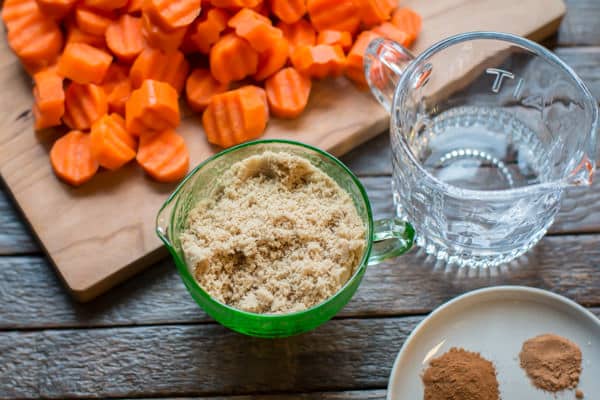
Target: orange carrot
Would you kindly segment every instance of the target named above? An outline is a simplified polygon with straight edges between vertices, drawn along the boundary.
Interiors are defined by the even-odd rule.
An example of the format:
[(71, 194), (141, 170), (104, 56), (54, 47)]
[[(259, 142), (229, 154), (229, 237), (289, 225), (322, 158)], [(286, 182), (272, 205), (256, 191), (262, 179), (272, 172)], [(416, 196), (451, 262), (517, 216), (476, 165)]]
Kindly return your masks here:
[(212, 97), (217, 94), (227, 91), (229, 85), (221, 83), (213, 78), (209, 70), (198, 68), (193, 71), (188, 78), (186, 84), (186, 95), (187, 101), (191, 109), (197, 112), (203, 111), (208, 105)]
[(66, 43), (67, 47), (70, 43), (84, 43), (94, 47), (101, 48), (105, 48), (105, 40), (104, 36), (93, 35), (89, 33), (82, 31), (75, 23), (71, 23), (66, 25), (67, 38)]
[(345, 64), (345, 57), (342, 48), (338, 45), (333, 46), (321, 44), (314, 46), (303, 46), (296, 49), (291, 58), (292, 63), (299, 72), (308, 76), (318, 78), (323, 78), (327, 76), (339, 76), (344, 72)]
[(359, 35), (347, 56), (346, 65), (346, 76), (355, 82), (360, 87), (366, 87), (367, 83), (364, 75), (363, 64), (364, 54), (369, 43), (373, 40), (381, 36), (371, 31), (363, 31)]
[(102, 167), (111, 170), (115, 170), (121, 167), (129, 161), (135, 158), (136, 154), (137, 143), (135, 137), (128, 133), (125, 128), (125, 121), (119, 114), (107, 114), (93, 124), (90, 132), (91, 146), (91, 152), (93, 156)]
[(182, 43), (187, 30), (187, 27), (180, 28), (170, 31), (165, 30), (153, 22), (150, 16), (146, 13), (142, 13), (142, 32), (144, 37), (149, 45), (164, 51), (176, 51)]
[(405, 32), (393, 24), (388, 22), (385, 22), (381, 24), (374, 27), (372, 31), (377, 34), (384, 38), (392, 40), (404, 46), (409, 46), (410, 40), (406, 32)]
[(83, 130), (89, 129), (94, 122), (107, 112), (107, 104), (106, 95), (100, 86), (92, 84), (80, 84), (72, 82), (68, 87), (65, 93), (65, 112), (63, 118), (64, 123), (72, 129)]
[(357, 31), (360, 23), (360, 13), (358, 8), (355, 3), (355, 0), (307, 0), (307, 10), (313, 25), (317, 31), (329, 29), (330, 30), (347, 31), (353, 34)]
[(144, 2), (144, 0), (128, 0), (127, 6), (126, 7), (126, 11), (130, 14), (139, 15), (139, 14), (142, 10)]
[(112, 63), (102, 83), (102, 87), (107, 97), (108, 108), (110, 112), (117, 113), (123, 116), (125, 115), (125, 104), (131, 92), (131, 85), (128, 74), (129, 74), (129, 68), (120, 64)]
[(185, 143), (184, 139), (173, 130), (168, 129), (153, 135), (145, 135), (140, 138), (140, 143), (136, 159), (139, 165), (144, 169), (146, 173), (159, 182), (175, 182), (181, 180), (187, 173), (189, 166), (189, 152)]
[(141, 18), (134, 17), (124, 13), (117, 21), (112, 22), (106, 30), (105, 35), (107, 45), (114, 55), (120, 59), (127, 62), (132, 61), (144, 49), (144, 41), (142, 33), (142, 23)]
[(264, 0), (210, 0), (211, 4), (215, 7), (224, 8), (234, 9), (247, 8), (254, 8), (258, 6)]
[(260, 137), (264, 132), (268, 119), (268, 106), (264, 90), (255, 86), (245, 86), (238, 89), (213, 96), (202, 117), (202, 122), (208, 141), (221, 147), (228, 147)]
[(133, 91), (126, 103), (126, 125), (127, 131), (134, 135), (138, 135), (150, 134), (168, 129), (174, 129), (180, 124), (180, 117), (177, 91), (168, 83), (147, 79), (143, 83), (139, 89)]
[(235, 29), (236, 35), (248, 41), (252, 48), (259, 52), (264, 51), (271, 47), (276, 40), (282, 37), (282, 31), (273, 27), (270, 20), (262, 15), (248, 8), (244, 8), (228, 20), (228, 26)]
[(162, 29), (166, 31), (171, 31), (180, 28), (186, 27), (192, 23), (200, 13), (201, 7), (201, 0), (146, 0), (143, 8), (144, 12), (148, 14), (154, 23), (158, 25)]
[(308, 77), (304, 76), (292, 67), (288, 67), (281, 70), (269, 78), (265, 84), (265, 89), (270, 110), (275, 116), (285, 118), (294, 118), (300, 115), (306, 107), (309, 98), (311, 87), (311, 81)]
[(253, 77), (255, 80), (260, 81), (265, 79), (279, 70), (284, 67), (287, 62), (289, 51), (289, 46), (287, 40), (281, 36), (280, 38), (276, 39), (270, 48), (263, 52), (259, 53), (259, 56), (257, 70)]
[(280, 21), (277, 26), (282, 32), (283, 36), (288, 40), (290, 56), (296, 48), (302, 46), (312, 46), (316, 44), (316, 32), (310, 23), (304, 19), (301, 19), (293, 24), (287, 24)]
[(344, 51), (348, 50), (352, 45), (352, 35), (348, 32), (329, 30), (324, 30), (318, 33), (317, 44), (340, 45)]
[(65, 17), (74, 7), (76, 3), (76, 0), (37, 0), (38, 5), (40, 9), (43, 14), (51, 17), (56, 20), (59, 20)]
[(101, 10), (105, 10), (109, 11), (118, 9), (126, 6), (128, 1), (129, 0), (84, 0), (84, 4), (89, 7), (94, 9)]
[(160, 50), (151, 48), (147, 48), (137, 57), (130, 70), (130, 74), (131, 84), (134, 89), (140, 87), (144, 80), (150, 79), (169, 83), (179, 94), (182, 90), (189, 71), (189, 63), (180, 51), (164, 52)]
[(78, 26), (81, 30), (90, 34), (101, 36), (104, 36), (106, 30), (116, 17), (112, 12), (103, 12), (86, 8), (81, 6), (77, 6), (75, 12), (75, 19)]
[(294, 23), (301, 19), (306, 13), (306, 0), (271, 0), (271, 10), (279, 19), (285, 23), (290, 24)]
[(48, 68), (33, 75), (35, 85), (33, 90), (34, 102), (35, 129), (37, 130), (61, 124), (61, 119), (64, 113), (65, 107), (65, 94), (63, 88), (63, 78), (58, 75), (55, 68)]
[(400, 8), (393, 11), (391, 22), (404, 32), (407, 36), (406, 42), (405, 46), (410, 46), (414, 41), (418, 35), (421, 29), (422, 24), (422, 20), (419, 14), (408, 8)]
[(50, 152), (50, 160), (55, 173), (62, 180), (74, 186), (78, 186), (88, 181), (94, 176), (98, 169), (98, 164), (91, 154), (91, 143), (89, 135), (76, 130), (73, 130), (56, 140), (53, 145)]
[(84, 43), (71, 43), (65, 47), (64, 51), (58, 62), (58, 70), (59, 74), (76, 82), (81, 83), (100, 83), (104, 77), (112, 61), (112, 56), (101, 50)]
[(356, 0), (359, 8), (361, 22), (368, 28), (386, 21), (390, 19), (391, 12), (396, 8), (398, 1), (396, 0)]
[(239, 37), (232, 32), (220, 38), (211, 48), (209, 57), (211, 74), (219, 81), (227, 84), (232, 81), (239, 80), (256, 73), (258, 64), (258, 54), (245, 39)]
[(194, 30), (191, 36), (191, 40), (195, 43), (199, 51), (205, 54), (208, 54), (212, 45), (217, 42), (222, 31), (226, 29), (229, 15), (226, 11), (216, 8), (208, 10), (208, 11), (198, 22), (193, 28)]

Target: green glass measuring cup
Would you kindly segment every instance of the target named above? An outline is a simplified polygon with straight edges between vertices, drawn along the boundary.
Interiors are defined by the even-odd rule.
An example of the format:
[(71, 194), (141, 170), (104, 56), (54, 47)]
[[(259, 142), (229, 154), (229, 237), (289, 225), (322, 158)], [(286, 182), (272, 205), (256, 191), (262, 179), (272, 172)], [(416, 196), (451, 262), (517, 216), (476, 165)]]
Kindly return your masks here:
[[(235, 331), (252, 336), (271, 338), (288, 336), (308, 331), (332, 318), (352, 297), (359, 285), (368, 265), (374, 265), (386, 259), (400, 255), (412, 247), (414, 236), (414, 230), (410, 224), (396, 219), (373, 220), (371, 206), (364, 188), (352, 172), (335, 157), (317, 148), (298, 142), (282, 140), (260, 140), (243, 144), (223, 151), (206, 160), (190, 172), (168, 199), (159, 211), (156, 222), (156, 232), (167, 247), (173, 258), (181, 278), (193, 298), (210, 316), (223, 325)], [(286, 152), (304, 158), (331, 177), (350, 195), (365, 226), (365, 238), (366, 244), (363, 256), (353, 275), (339, 291), (329, 299), (306, 310), (284, 314), (257, 314), (236, 309), (220, 302), (210, 296), (195, 280), (190, 267), (186, 263), (180, 241), (180, 234), (186, 227), (188, 214), (201, 199), (209, 194), (218, 183), (220, 176), (233, 164), (250, 156), (260, 154), (265, 151)]]

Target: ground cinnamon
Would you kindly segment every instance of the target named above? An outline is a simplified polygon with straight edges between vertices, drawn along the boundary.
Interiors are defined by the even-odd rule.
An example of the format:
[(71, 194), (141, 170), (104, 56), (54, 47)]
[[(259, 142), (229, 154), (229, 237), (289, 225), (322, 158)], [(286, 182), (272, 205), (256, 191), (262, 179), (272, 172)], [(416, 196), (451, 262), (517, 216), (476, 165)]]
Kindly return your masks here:
[(452, 348), (441, 356), (430, 361), (429, 367), (424, 372), (422, 379), (425, 388), (424, 393), (424, 400), (500, 400), (496, 371), (493, 363), (485, 359), (478, 353), (470, 352), (460, 348)]

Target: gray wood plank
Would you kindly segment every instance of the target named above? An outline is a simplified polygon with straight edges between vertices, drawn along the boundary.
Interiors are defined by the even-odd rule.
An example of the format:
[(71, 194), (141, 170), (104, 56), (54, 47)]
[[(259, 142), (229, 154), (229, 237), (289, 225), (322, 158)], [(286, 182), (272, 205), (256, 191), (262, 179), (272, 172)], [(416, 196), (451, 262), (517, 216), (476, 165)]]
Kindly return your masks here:
[[(346, 391), (342, 392), (321, 392), (305, 393), (262, 395), (220, 396), (216, 397), (184, 397), (171, 398), (174, 400), (303, 400), (307, 399), (316, 400), (384, 400), (386, 396), (386, 390), (380, 389), (373, 390)], [(143, 400), (151, 400), (149, 399), (140, 399)]]
[(597, 0), (566, 0), (567, 8), (567, 13), (560, 26), (557, 39), (559, 45), (565, 46), (600, 45), (600, 24), (597, 22), (600, 21), (600, 2)]
[(39, 251), (39, 247), (33, 238), (30, 231), (23, 221), (22, 217), (18, 214), (13, 204), (12, 199), (9, 199), (3, 185), (0, 185), (0, 255), (21, 254), (35, 252)]
[[(568, 48), (564, 47), (555, 49), (555, 53), (564, 61), (575, 70), (575, 71), (586, 84), (596, 99), (600, 99), (600, 47), (580, 47)], [(598, 44), (600, 44), (600, 10), (596, 20), (596, 25), (598, 32)], [(599, 11), (600, 9), (600, 1), (596, 0)]]

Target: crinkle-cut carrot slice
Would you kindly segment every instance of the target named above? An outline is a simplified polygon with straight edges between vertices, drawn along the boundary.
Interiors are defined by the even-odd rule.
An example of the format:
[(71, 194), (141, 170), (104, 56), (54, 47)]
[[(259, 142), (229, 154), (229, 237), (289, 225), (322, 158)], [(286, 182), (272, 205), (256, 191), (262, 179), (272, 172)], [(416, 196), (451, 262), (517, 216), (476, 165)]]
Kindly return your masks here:
[(93, 84), (79, 84), (73, 81), (67, 88), (65, 95), (65, 112), (63, 116), (63, 122), (72, 129), (83, 130), (88, 130), (95, 121), (99, 119), (102, 115), (106, 114), (108, 109), (106, 95), (101, 87)]
[(398, 8), (393, 12), (392, 16), (391, 23), (395, 25), (407, 35), (405, 46), (410, 46), (414, 41), (417, 37), (421, 30), (422, 24), (422, 20), (419, 14), (408, 8)]
[(143, 7), (144, 11), (150, 15), (153, 22), (160, 26), (164, 31), (170, 31), (179, 28), (186, 27), (192, 23), (200, 13), (201, 9), (201, 0), (146, 0)]
[(344, 72), (345, 66), (345, 57), (342, 48), (338, 45), (318, 45), (314, 46), (303, 46), (296, 49), (291, 58), (292, 63), (297, 70), (301, 73), (316, 78), (323, 78), (327, 76), (339, 76)]
[(67, 38), (66, 41), (66, 46), (72, 43), (84, 43), (97, 48), (104, 48), (106, 43), (104, 36), (94, 35), (83, 31), (74, 23), (70, 23), (66, 25)]
[(194, 30), (191, 36), (191, 39), (195, 44), (201, 53), (208, 54), (211, 46), (219, 40), (221, 34), (227, 27), (227, 22), (230, 17), (226, 11), (218, 8), (212, 8), (207, 11), (205, 15), (201, 15), (200, 19), (197, 24), (193, 28)]
[(149, 175), (154, 179), (160, 182), (176, 182), (182, 179), (187, 173), (189, 166), (189, 152), (183, 138), (170, 128), (152, 135), (145, 135), (140, 138), (140, 143), (136, 159), (138, 163), (144, 170)]
[(210, 3), (215, 7), (232, 9), (249, 8), (254, 8), (259, 6), (264, 0), (211, 0)]
[(354, 0), (307, 0), (307, 11), (314, 27), (319, 31), (328, 29), (330, 30), (347, 31), (353, 34), (357, 31), (360, 24), (360, 12)]
[(142, 22), (141, 18), (131, 16), (127, 14), (123, 14), (118, 20), (111, 23), (105, 33), (106, 44), (113, 54), (121, 60), (128, 62), (133, 60), (144, 49), (144, 39), (142, 33)]
[(107, 96), (108, 107), (110, 112), (119, 114), (123, 116), (125, 113), (125, 104), (131, 92), (131, 84), (129, 78), (129, 69), (127, 66), (119, 64), (113, 62), (110, 67), (102, 83), (102, 87)]
[(41, 12), (39, 6), (35, 0), (6, 0), (1, 11), (2, 15), (2, 19), (8, 31), (12, 30), (16, 26), (20, 26), (27, 25), (31, 20), (39, 19)]
[(287, 39), (289, 47), (289, 54), (291, 55), (296, 48), (302, 46), (312, 46), (316, 44), (316, 34), (315, 30), (309, 22), (305, 19), (301, 19), (294, 24), (287, 24), (283, 22), (279, 22), (277, 26), (282, 32), (284, 37)]
[(372, 31), (377, 34), (384, 38), (392, 40), (404, 46), (409, 46), (409, 38), (407, 34), (395, 25), (389, 22), (385, 22), (372, 28)]
[(311, 80), (292, 67), (288, 67), (279, 71), (266, 80), (265, 87), (269, 108), (273, 115), (284, 118), (296, 118), (303, 112), (307, 105), (311, 89)]
[(270, 4), (272, 12), (282, 21), (285, 23), (290, 24), (294, 23), (298, 21), (305, 15), (307, 11), (306, 6), (306, 0), (271, 0)]
[(229, 85), (221, 83), (212, 77), (210, 70), (199, 68), (193, 71), (188, 78), (186, 84), (186, 95), (187, 101), (191, 109), (197, 112), (203, 111), (208, 105), (212, 97), (217, 94), (227, 91)]
[(338, 45), (346, 52), (352, 45), (352, 36), (349, 32), (330, 30), (325, 30), (318, 33), (317, 44)]
[(366, 88), (367, 84), (364, 73), (363, 65), (364, 55), (368, 45), (373, 40), (381, 37), (380, 35), (371, 31), (364, 31), (359, 34), (347, 56), (346, 63), (346, 69), (345, 73), (347, 77), (356, 83), (360, 88)]
[(263, 52), (259, 53), (257, 72), (253, 76), (254, 80), (260, 81), (265, 79), (285, 66), (288, 60), (289, 48), (288, 42), (285, 38), (281, 37), (276, 39), (270, 48)]
[(96, 10), (92, 10), (82, 6), (77, 6), (75, 10), (75, 19), (78, 27), (85, 32), (95, 35), (104, 36), (105, 32), (108, 27), (116, 18), (115, 13)]
[(70, 12), (74, 7), (77, 1), (78, 0), (37, 0), (38, 5), (42, 13), (56, 20), (60, 20), (70, 13)]
[(106, 114), (93, 124), (90, 133), (92, 155), (96, 159), (100, 166), (110, 170), (116, 170), (131, 160), (135, 158), (136, 154), (137, 144), (136, 138), (126, 131), (124, 118), (117, 114)]
[(220, 38), (211, 48), (209, 57), (211, 74), (219, 81), (227, 84), (233, 81), (240, 80), (256, 73), (258, 64), (258, 54), (245, 39), (241, 38), (234, 33), (230, 33)]
[(269, 112), (265, 93), (263, 89), (255, 86), (245, 86), (240, 88), (213, 96), (202, 117), (203, 126), (209, 142), (224, 148), (260, 137), (263, 133), (268, 122)]
[(180, 28), (170, 31), (165, 30), (153, 22), (147, 13), (142, 13), (142, 33), (148, 44), (152, 47), (165, 51), (176, 51), (182, 43), (187, 30), (187, 27)]
[(248, 8), (244, 8), (228, 20), (228, 26), (234, 29), (237, 36), (247, 40), (251, 47), (259, 52), (264, 51), (271, 47), (275, 41), (283, 36), (281, 30), (273, 27), (270, 20), (262, 15)]
[(33, 89), (35, 126), (36, 130), (59, 125), (61, 124), (61, 119), (65, 110), (65, 93), (63, 89), (63, 78), (58, 75), (55, 68), (48, 68), (33, 75), (33, 79), (35, 85)]
[(174, 129), (180, 124), (180, 116), (177, 91), (168, 83), (154, 80), (146, 79), (139, 89), (133, 91), (126, 103), (126, 127), (127, 131), (134, 135), (138, 135), (150, 134), (168, 129)]
[(84, 43), (70, 43), (64, 50), (58, 62), (58, 70), (59, 74), (78, 83), (94, 83), (99, 84), (103, 79), (112, 61), (112, 56), (102, 50), (96, 48)]
[(94, 176), (97, 171), (99, 166), (91, 153), (91, 143), (89, 134), (73, 130), (56, 140), (53, 145), (50, 152), (50, 158), (51, 164), (56, 175), (64, 181), (74, 186), (78, 186), (88, 181)]
[(176, 50), (175, 51), (165, 52), (158, 49), (151, 48), (147, 48), (137, 57), (130, 70), (130, 76), (132, 88), (139, 88), (144, 80), (150, 79), (169, 83), (179, 94), (182, 90), (189, 71), (189, 63), (181, 52)]
[(396, 0), (355, 0), (358, 6), (361, 20), (363, 26), (369, 28), (373, 26), (389, 20), (392, 12), (397, 7), (398, 1)]
[(125, 7), (127, 4), (128, 0), (83, 0), (84, 4), (89, 7), (94, 9), (111, 11)]

